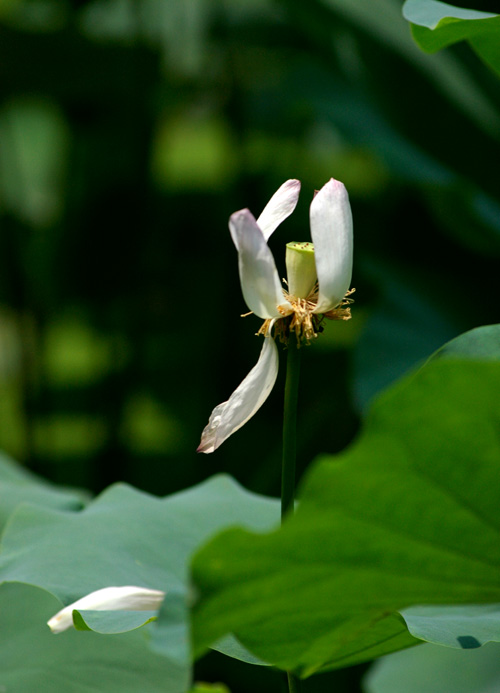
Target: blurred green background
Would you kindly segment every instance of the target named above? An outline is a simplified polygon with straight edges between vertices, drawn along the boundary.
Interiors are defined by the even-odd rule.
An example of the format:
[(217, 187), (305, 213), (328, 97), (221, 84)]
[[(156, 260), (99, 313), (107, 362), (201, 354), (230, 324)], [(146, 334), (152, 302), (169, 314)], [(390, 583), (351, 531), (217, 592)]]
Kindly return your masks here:
[[(256, 362), (260, 348), (257, 317), (239, 318), (247, 310), (239, 288), (236, 254), (227, 229), (228, 215), (245, 206), (258, 215), (274, 191), (288, 178), (302, 179), (302, 194), (296, 213), (273, 235), (271, 246), (283, 275), (285, 242), (309, 239), (308, 208), (313, 192), (333, 176), (343, 181), (349, 190), (355, 223), (355, 303), (350, 323), (332, 323), (315, 345), (305, 348), (299, 419), (299, 461), (301, 471), (317, 453), (340, 451), (353, 437), (374, 395), (449, 339), (472, 327), (498, 321), (496, 294), (500, 248), (500, 98), (497, 79), (463, 43), (434, 56), (423, 55), (413, 43), (398, 0), (0, 0), (0, 447), (35, 471), (58, 483), (84, 486), (96, 492), (120, 479), (162, 496), (222, 471), (230, 472), (250, 490), (278, 494), (282, 389), (277, 387), (259, 414), (211, 457), (194, 452), (212, 408), (228, 396)], [(474, 2), (474, 9), (496, 12), (495, 2)]]

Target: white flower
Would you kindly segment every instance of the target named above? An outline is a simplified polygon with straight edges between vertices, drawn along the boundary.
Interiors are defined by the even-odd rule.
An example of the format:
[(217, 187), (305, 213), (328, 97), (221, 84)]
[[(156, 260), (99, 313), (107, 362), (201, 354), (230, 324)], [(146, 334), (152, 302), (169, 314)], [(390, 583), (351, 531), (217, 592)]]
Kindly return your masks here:
[(264, 342), (258, 362), (228, 400), (218, 405), (213, 411), (203, 432), (198, 452), (211, 453), (233, 433), (246, 423), (264, 403), (273, 388), (278, 373), (278, 353), (272, 332), (286, 343), (291, 331), (296, 334), (298, 341), (310, 341), (320, 331), (323, 318), (348, 320), (351, 312), (347, 306), (352, 271), (353, 239), (352, 217), (347, 191), (341, 182), (331, 179), (315, 196), (310, 207), (310, 220), (312, 243), (288, 243), (286, 261), (288, 278), (286, 291), (280, 281), (275, 262), (267, 241), (278, 225), (292, 213), (296, 206), (300, 190), (300, 181), (289, 180), (279, 188), (257, 220), (247, 208), (233, 214), (229, 221), (230, 233), (238, 252), (240, 281), (244, 298), (251, 312), (265, 320), (259, 332), (264, 335)]
[(116, 611), (120, 610), (129, 611), (150, 611), (159, 609), (165, 596), (163, 591), (134, 586), (120, 586), (118, 587), (107, 587), (93, 592), (65, 607), (52, 617), (47, 623), (53, 633), (60, 633), (73, 626), (73, 610)]

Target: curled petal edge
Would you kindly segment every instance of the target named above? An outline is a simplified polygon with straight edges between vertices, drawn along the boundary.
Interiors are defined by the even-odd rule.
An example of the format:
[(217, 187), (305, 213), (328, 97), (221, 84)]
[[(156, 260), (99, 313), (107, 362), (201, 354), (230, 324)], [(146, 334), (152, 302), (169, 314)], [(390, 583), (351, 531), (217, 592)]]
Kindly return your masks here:
[(227, 401), (216, 406), (211, 415), (209, 421), (202, 434), (201, 441), (197, 452), (210, 453), (217, 449), (224, 441), (247, 422), (254, 415), (267, 399), (275, 384), (278, 372), (278, 350), (270, 331), (266, 337), (257, 363)]

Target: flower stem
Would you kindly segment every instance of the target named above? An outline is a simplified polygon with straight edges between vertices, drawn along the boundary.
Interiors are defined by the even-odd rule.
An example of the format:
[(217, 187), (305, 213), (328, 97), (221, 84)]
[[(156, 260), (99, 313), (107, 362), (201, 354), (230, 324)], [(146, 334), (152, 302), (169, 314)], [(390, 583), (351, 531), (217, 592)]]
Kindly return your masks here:
[[(283, 437), (282, 468), (281, 503), (281, 518), (282, 522), (287, 511), (294, 512), (295, 488), (296, 449), (297, 410), (300, 369), (300, 353), (299, 344), (294, 334), (289, 339), (287, 358), (287, 367), (284, 402)], [(301, 693), (301, 681), (292, 672), (287, 672), (288, 687), (289, 693)]]
[(281, 520), (291, 507), (293, 513), (295, 494), (296, 441), (297, 406), (300, 369), (300, 352), (299, 345), (294, 334), (292, 334), (289, 341), (287, 355), (287, 370), (285, 387), (284, 406), (283, 433), (282, 472), (281, 497)]

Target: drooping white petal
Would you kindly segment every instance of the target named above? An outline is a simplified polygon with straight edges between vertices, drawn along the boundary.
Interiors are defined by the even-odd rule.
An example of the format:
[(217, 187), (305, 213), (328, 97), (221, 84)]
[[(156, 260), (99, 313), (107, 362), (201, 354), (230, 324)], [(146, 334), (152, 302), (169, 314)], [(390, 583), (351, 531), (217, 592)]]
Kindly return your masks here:
[(299, 180), (291, 179), (284, 183), (272, 197), (257, 220), (257, 223), (267, 241), (276, 228), (294, 211), (298, 200), (301, 184)]
[(278, 371), (278, 350), (273, 338), (269, 336), (265, 338), (258, 362), (226, 402), (221, 403), (213, 410), (208, 423), (203, 432), (197, 452), (211, 453), (216, 449), (231, 435), (242, 426), (258, 411), (269, 395), (275, 383)]
[(353, 226), (351, 210), (347, 191), (341, 182), (331, 179), (318, 193), (311, 204), (310, 213), (311, 234), (315, 250), (315, 258), (319, 287), (318, 303), (314, 313), (324, 313), (338, 305), (349, 288), (352, 274), (353, 250)]
[(65, 607), (52, 617), (47, 624), (53, 633), (60, 633), (73, 626), (73, 619), (72, 615), (74, 610), (115, 611), (119, 610), (132, 611), (147, 611), (159, 609), (165, 596), (165, 592), (136, 586), (121, 586), (117, 587), (107, 587), (93, 592)]
[(285, 299), (273, 256), (262, 233), (249, 209), (243, 209), (230, 216), (229, 225), (232, 238), (238, 251), (240, 281), (244, 298), (250, 310), (263, 319), (280, 317), (278, 306), (290, 307), (290, 305)]

